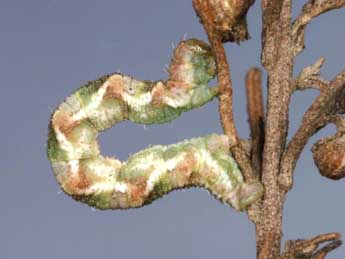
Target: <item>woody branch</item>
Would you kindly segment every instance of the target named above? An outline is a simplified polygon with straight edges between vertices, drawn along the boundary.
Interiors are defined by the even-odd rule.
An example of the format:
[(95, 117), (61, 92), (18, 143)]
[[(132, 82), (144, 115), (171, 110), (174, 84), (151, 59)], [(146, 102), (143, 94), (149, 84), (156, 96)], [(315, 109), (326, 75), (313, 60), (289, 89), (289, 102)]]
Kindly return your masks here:
[[(261, 61), (268, 74), (268, 87), (266, 120), (263, 119), (263, 105), (258, 101), (261, 97), (260, 87), (250, 79), (249, 73), (246, 84), (247, 88), (248, 110), (252, 139), (251, 162), (245, 152), (237, 133), (233, 118), (232, 107), (232, 86), (230, 74), (230, 69), (222, 43), (226, 40), (244, 39), (247, 32), (243, 28), (244, 19), (239, 26), (229, 34), (219, 29), (216, 24), (218, 17), (213, 5), (221, 5), (222, 1), (210, 0), (193, 0), (193, 5), (206, 31), (216, 59), (220, 89), (220, 112), (224, 133), (235, 135), (238, 143), (232, 150), (244, 174), (247, 181), (258, 180), (259, 176), (265, 188), (264, 198), (249, 209), (248, 213), (256, 225), (257, 249), (258, 258), (263, 259), (284, 258), (292, 258), (293, 251), (312, 250), (313, 253), (303, 258), (324, 258), (326, 254), (340, 245), (339, 234), (326, 234), (319, 237), (301, 242), (288, 242), (286, 247), (292, 246), (281, 256), (280, 249), (282, 233), (282, 211), (286, 193), (292, 186), (292, 176), (296, 161), (308, 140), (316, 131), (334, 120), (334, 116), (345, 111), (345, 102), (341, 100), (345, 98), (344, 81), (345, 72), (340, 73), (336, 78), (329, 82), (320, 76), (320, 70), (325, 59), (320, 59), (314, 64), (304, 69), (295, 80), (292, 76), (295, 56), (304, 49), (304, 35), (307, 24), (314, 18), (325, 12), (344, 6), (345, 0), (309, 0), (305, 5), (301, 13), (292, 24), (291, 19), (291, 0), (261, 0), (263, 15), (262, 50)], [(286, 139), (288, 127), (288, 114), (291, 95), (297, 90), (304, 90), (312, 87), (320, 90), (320, 95), (306, 113), (301, 126), (286, 148)], [(254, 1), (238, 1), (248, 8)], [(327, 241), (331, 242), (317, 251), (317, 245)], [(258, 125), (259, 120), (265, 125), (263, 130)], [(254, 169), (260, 173), (255, 175)], [(254, 109), (256, 102), (258, 110)]]
[[(306, 239), (290, 240), (286, 242), (283, 255), (279, 259), (296, 259), (300, 258), (309, 259), (323, 259), (330, 252), (339, 247), (342, 243), (340, 240), (341, 236), (337, 233), (330, 233), (326, 234), (320, 235), (310, 239)], [(321, 244), (326, 243), (325, 247), (318, 249)]]
[(279, 177), (279, 182), (282, 188), (286, 191), (292, 188), (293, 180), (293, 172), (298, 159), (301, 153), (311, 136), (312, 136), (319, 130), (328, 124), (331, 116), (344, 112), (345, 106), (344, 102), (345, 94), (345, 70), (339, 74), (329, 83), (325, 83), (325, 80), (320, 79), (321, 85), (321, 89), (317, 86), (320, 90), (320, 94), (303, 116), (302, 122), (299, 128), (289, 143), (282, 159), (282, 164), (281, 173)]

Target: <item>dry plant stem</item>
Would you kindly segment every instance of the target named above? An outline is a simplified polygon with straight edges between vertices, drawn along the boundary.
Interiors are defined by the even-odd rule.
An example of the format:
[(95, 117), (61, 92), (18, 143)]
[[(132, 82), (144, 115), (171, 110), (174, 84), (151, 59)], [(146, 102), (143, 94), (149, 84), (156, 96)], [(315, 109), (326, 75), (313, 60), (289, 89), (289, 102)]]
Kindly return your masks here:
[[(298, 240), (291, 240), (287, 241), (283, 254), (279, 259), (295, 259), (300, 258), (309, 259), (324, 258), (327, 254), (341, 245), (341, 241), (339, 240), (341, 237), (339, 233), (330, 233), (326, 234), (323, 234), (310, 239)], [(327, 242), (330, 242), (323, 247), (319, 249), (317, 248), (322, 244)]]
[(322, 57), (312, 65), (309, 66), (303, 69), (296, 79), (294, 81), (292, 85), (293, 91), (298, 90), (303, 90), (311, 88), (313, 88), (321, 90), (326, 87), (328, 86), (329, 82), (325, 80), (320, 76), (320, 72), (321, 68), (325, 61), (326, 60)]
[(322, 248), (316, 253), (312, 256), (312, 259), (325, 259), (328, 254), (329, 253), (336, 249), (342, 245), (342, 241), (340, 240), (336, 240), (328, 244)]
[(305, 32), (307, 24), (314, 18), (326, 12), (331, 10), (340, 8), (345, 6), (345, 0), (309, 0), (304, 6), (302, 12), (296, 19), (293, 24), (292, 34), (295, 46), (294, 47), (294, 55), (298, 55), (304, 48), (304, 44)]
[(262, 155), (264, 139), (264, 108), (262, 94), (262, 78), (261, 71), (257, 68), (253, 68), (248, 71), (246, 78), (247, 104), (252, 143), (251, 154), (251, 158), (253, 166), (257, 173), (258, 176), (261, 172)]
[(233, 135), (237, 136), (237, 132), (235, 126), (233, 117), (232, 104), (232, 87), (229, 64), (228, 64), (225, 51), (222, 44), (221, 38), (218, 32), (214, 23), (215, 19), (215, 16), (209, 5), (208, 1), (197, 0), (193, 0), (193, 4), (195, 9), (199, 16), (206, 31), (212, 48), (214, 53), (217, 64), (218, 82), (220, 89), (220, 104), (219, 108), (221, 112), (221, 120), (224, 131), (226, 134)]
[(265, 188), (265, 193), (263, 199), (262, 221), (259, 222), (257, 229), (258, 258), (263, 259), (275, 259), (279, 257), (282, 232), (282, 210), (284, 198), (280, 191), (278, 180), (281, 156), (285, 147), (288, 124), (288, 110), (291, 93), (291, 88), (290, 81), (292, 76), (293, 62), (291, 31), (291, 0), (262, 0), (263, 20), (263, 30), (262, 35), (263, 39), (262, 62), (268, 73), (268, 88), (267, 113), (262, 171), (262, 182)]
[(222, 43), (221, 36), (218, 32), (214, 23), (215, 19), (213, 11), (210, 7), (208, 0), (193, 0), (193, 6), (199, 16), (207, 34), (214, 54), (217, 65), (218, 84), (220, 88), (220, 94), (219, 98), (220, 100), (219, 109), (224, 133), (230, 136), (236, 136), (238, 145), (233, 147), (232, 150), (234, 156), (238, 162), (247, 182), (250, 182), (256, 180), (256, 178), (250, 163), (240, 143), (236, 128), (234, 122), (232, 106), (232, 86), (230, 72), (230, 68), (227, 59), (225, 50)]
[(293, 172), (297, 161), (301, 153), (311, 136), (312, 136), (329, 122), (329, 117), (338, 113), (343, 113), (345, 108), (345, 104), (344, 100), (345, 96), (345, 69), (332, 81), (326, 87), (322, 88), (320, 95), (315, 100), (308, 110), (306, 112), (303, 117), (302, 123), (296, 133), (291, 140), (284, 154), (282, 161), (281, 176), (280, 174), (279, 182), (282, 188), (287, 191), (293, 186)]
[[(264, 145), (262, 157), (261, 178), (265, 191), (262, 201), (255, 203), (248, 211), (249, 216), (256, 223), (257, 255), (259, 259), (298, 258), (281, 256), (280, 249), (282, 233), (282, 212), (287, 190), (291, 188), (292, 182), (292, 171), (299, 155), (310, 136), (319, 128), (329, 123), (329, 116), (345, 112), (345, 72), (340, 74), (336, 79), (329, 83), (321, 78), (319, 74), (323, 59), (304, 69), (296, 80), (292, 80), (294, 56), (301, 51), (299, 46), (304, 40), (304, 32), (306, 24), (314, 17), (329, 10), (343, 6), (345, 0), (309, 0), (302, 12), (292, 26), (291, 19), (291, 0), (261, 0), (263, 15), (262, 48), (262, 62), (268, 74), (268, 90)], [(215, 24), (215, 15), (207, 0), (193, 0), (194, 8), (199, 16), (206, 31), (217, 62), (218, 78), (220, 89), (220, 112), (224, 133), (236, 136), (238, 145), (234, 147), (232, 151), (242, 170), (247, 181), (257, 180), (259, 176), (254, 173), (241, 141), (238, 137), (234, 123), (232, 109), (232, 89), (229, 65), (226, 58), (226, 54), (221, 42), (221, 35), (217, 30)], [(307, 112), (300, 128), (285, 151), (288, 126), (288, 113), (291, 96), (294, 91), (308, 88), (311, 83), (322, 92)], [(310, 252), (310, 256), (305, 258), (324, 258), (327, 253), (340, 245), (337, 234), (326, 234), (313, 239), (307, 240), (302, 243), (288, 242), (286, 247), (292, 246), (299, 249), (306, 245), (304, 252)], [(248, 87), (248, 108), (250, 120), (254, 121), (260, 112), (254, 113), (251, 87)], [(331, 243), (317, 251), (318, 244), (331, 239)], [(254, 131), (256, 131), (252, 125), (252, 136)], [(286, 250), (286, 256), (290, 250)]]

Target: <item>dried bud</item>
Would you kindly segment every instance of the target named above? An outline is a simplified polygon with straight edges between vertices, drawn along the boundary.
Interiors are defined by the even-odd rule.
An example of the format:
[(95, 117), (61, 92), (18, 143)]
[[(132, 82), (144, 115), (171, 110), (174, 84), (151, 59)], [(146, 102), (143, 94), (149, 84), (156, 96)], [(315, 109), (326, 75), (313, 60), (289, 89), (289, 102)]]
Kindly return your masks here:
[(247, 28), (246, 15), (250, 7), (254, 2), (256, 0), (209, 0), (210, 4), (214, 11), (216, 16), (215, 21), (217, 28), (221, 33), (223, 42), (233, 41), (238, 42), (246, 40), (250, 37)]
[(317, 166), (319, 170), (321, 175), (334, 180), (338, 180), (345, 177), (345, 136), (339, 136), (339, 133), (334, 136), (322, 139), (313, 145), (312, 149), (314, 161)]

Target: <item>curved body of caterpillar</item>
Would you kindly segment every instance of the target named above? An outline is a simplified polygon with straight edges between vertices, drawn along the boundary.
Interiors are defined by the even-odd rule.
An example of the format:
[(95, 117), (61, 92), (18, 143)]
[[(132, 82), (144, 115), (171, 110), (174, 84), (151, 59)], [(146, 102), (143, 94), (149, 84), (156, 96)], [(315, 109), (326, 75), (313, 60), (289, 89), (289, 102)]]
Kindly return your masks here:
[(49, 128), (48, 147), (48, 156), (57, 180), (65, 192), (74, 198), (100, 209), (109, 209), (138, 207), (148, 203), (175, 189), (193, 186), (201, 186), (206, 188), (218, 198), (239, 210), (243, 209), (252, 202), (261, 196), (262, 188), (260, 184), (247, 184), (243, 182), (243, 177), (229, 151), (231, 141), (226, 135), (213, 135), (189, 140), (169, 146), (153, 146), (131, 156), (125, 163), (113, 158), (105, 158), (100, 154), (97, 138), (98, 133), (123, 120), (129, 120), (142, 124), (165, 123), (173, 120), (183, 112), (200, 106), (211, 100), (217, 93), (217, 88), (210, 88), (206, 85), (215, 75), (215, 64), (209, 47), (201, 41), (195, 40), (181, 42), (175, 51), (170, 70), (170, 79), (166, 82), (157, 82), (139, 81), (124, 75), (114, 74), (103, 77), (80, 88), (63, 102), (53, 114)]

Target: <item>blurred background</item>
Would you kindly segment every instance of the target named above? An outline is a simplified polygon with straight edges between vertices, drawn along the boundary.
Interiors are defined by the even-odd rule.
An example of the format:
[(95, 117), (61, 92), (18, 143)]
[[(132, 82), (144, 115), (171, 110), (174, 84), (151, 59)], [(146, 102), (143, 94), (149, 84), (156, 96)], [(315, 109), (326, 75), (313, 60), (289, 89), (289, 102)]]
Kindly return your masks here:
[[(80, 85), (108, 73), (119, 71), (137, 78), (150, 80), (167, 79), (167, 74), (163, 70), (165, 64), (169, 64), (173, 45), (177, 45), (183, 36), (207, 39), (193, 10), (191, 1), (181, 0), (101, 0), (97, 1), (83, 0), (0, 0), (0, 115), (1, 119), (0, 138), (0, 259), (64, 259), (81, 258), (163, 259), (255, 258), (255, 235), (253, 225), (248, 221), (245, 213), (238, 213), (229, 207), (220, 203), (202, 189), (192, 189), (174, 192), (144, 208), (120, 211), (96, 211), (85, 205), (74, 201), (59, 190), (46, 155), (47, 127), (52, 111)], [(310, 150), (311, 144), (320, 138), (334, 133), (335, 127), (329, 126), (311, 139), (297, 166), (294, 189), (289, 193), (284, 212), (284, 240), (308, 237), (327, 232), (338, 231), (345, 235), (345, 180), (334, 182), (321, 177), (313, 163)], [(222, 132), (217, 111), (218, 103), (215, 101), (199, 109), (186, 113), (172, 123), (147, 127), (125, 122), (100, 135), (102, 153), (126, 159), (128, 155), (152, 144), (170, 144), (187, 138)], [(338, 10), (319, 17), (308, 27), (306, 41), (307, 48), (296, 60), (295, 75), (305, 66), (313, 63), (321, 56), (327, 57), (322, 73), (325, 78), (330, 79), (345, 67), (345, 10)], [(246, 138), (249, 134), (246, 111), (244, 80), (245, 73), (252, 66), (260, 66), (261, 9), (258, 0), (247, 16), (252, 39), (239, 45), (227, 43), (226, 48), (230, 59), (234, 89), (234, 111), (236, 121), (241, 137)], [(295, 132), (304, 113), (318, 93), (314, 89), (294, 94), (291, 104), (289, 137)], [(345, 258), (345, 246), (330, 254), (329, 258)], [(294, 18), (300, 10), (304, 1), (294, 1)]]

